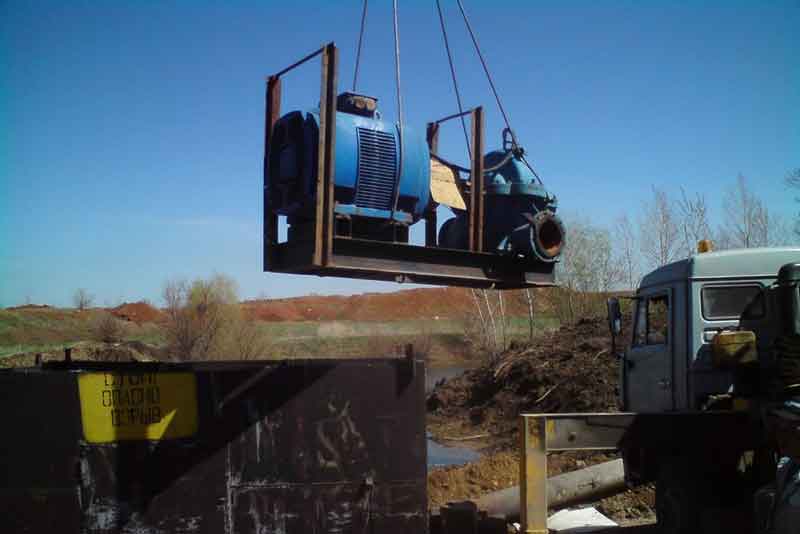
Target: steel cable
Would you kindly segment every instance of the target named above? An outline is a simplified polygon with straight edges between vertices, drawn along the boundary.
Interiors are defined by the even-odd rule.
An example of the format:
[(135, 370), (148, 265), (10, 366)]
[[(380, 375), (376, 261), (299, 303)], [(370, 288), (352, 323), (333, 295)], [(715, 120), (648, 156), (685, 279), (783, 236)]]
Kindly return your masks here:
[[(503, 106), (493, 80), (489, 71), (487, 63), (484, 58), (480, 48), (476, 37), (464, 8), (461, 0), (456, 0), (461, 13), (480, 61), (497, 103), (499, 109), (502, 115), (507, 128), (511, 133), (515, 145), (518, 146), (506, 112)], [(522, 154), (521, 159), (534, 175), (541, 184), (543, 182), (532, 166)]]
[(500, 111), (504, 119), (506, 126), (511, 130), (510, 122), (501, 101), (488, 68), (487, 64), (484, 58), (469, 20), (462, 4), (461, 0), (457, 0), (457, 3), (479, 58), (486, 76), (494, 95)]
[[(436, 0), (436, 4), (438, 13), (445, 47), (451, 73), (452, 80), (456, 97), (459, 113), (463, 114), (463, 108), (454, 64), (447, 34), (443, 15), (440, 3), (440, 0)], [(470, 160), (472, 159), (470, 141), (466, 126), (466, 123), (463, 115), (460, 117), (466, 145)]]
[(353, 90), (354, 94), (356, 91), (358, 74), (359, 70), (362, 47), (362, 43), (365, 29), (365, 24), (367, 13), (367, 8), (368, 0), (364, 0), (363, 5), (360, 28), (356, 57), (353, 81)]
[(397, 176), (395, 186), (395, 192), (392, 210), (392, 217), (394, 220), (394, 214), (397, 209), (400, 193), (399, 189), (402, 173), (404, 150), (403, 137), (403, 116), (401, 86), (400, 69), (400, 50), (399, 39), (398, 16), (397, 0), (393, 0), (393, 20), (395, 53), (395, 68), (396, 84), (397, 106), (398, 128), (399, 143), (398, 144), (398, 155)]

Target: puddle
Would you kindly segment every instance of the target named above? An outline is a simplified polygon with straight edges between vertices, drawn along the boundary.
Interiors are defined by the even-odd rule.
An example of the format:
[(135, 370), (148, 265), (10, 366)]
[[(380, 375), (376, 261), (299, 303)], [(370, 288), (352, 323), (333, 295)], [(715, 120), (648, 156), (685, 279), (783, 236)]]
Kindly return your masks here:
[[(438, 467), (454, 465), (461, 465), (478, 459), (480, 455), (472, 449), (461, 447), (449, 446), (445, 446), (435, 442), (428, 437), (427, 443), (428, 451), (428, 467)], [(449, 379), (462, 373), (471, 368), (464, 366), (448, 366), (446, 367), (429, 367), (426, 371), (426, 393), (430, 393), (437, 382), (443, 379)]]
[(461, 447), (452, 447), (444, 446), (435, 442), (429, 437), (427, 441), (428, 445), (428, 467), (438, 467), (454, 465), (461, 465), (478, 459), (480, 455), (473, 450)]

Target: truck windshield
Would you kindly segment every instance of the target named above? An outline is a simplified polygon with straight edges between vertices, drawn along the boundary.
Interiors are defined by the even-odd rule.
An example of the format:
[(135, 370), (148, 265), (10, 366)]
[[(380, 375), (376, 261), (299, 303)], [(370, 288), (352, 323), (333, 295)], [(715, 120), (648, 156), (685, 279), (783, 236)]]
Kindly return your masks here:
[(762, 295), (762, 287), (758, 285), (741, 285), (737, 286), (718, 286), (704, 287), (701, 291), (702, 312), (704, 317), (709, 320), (737, 319), (743, 316), (747, 318), (758, 318), (764, 316), (764, 301)]

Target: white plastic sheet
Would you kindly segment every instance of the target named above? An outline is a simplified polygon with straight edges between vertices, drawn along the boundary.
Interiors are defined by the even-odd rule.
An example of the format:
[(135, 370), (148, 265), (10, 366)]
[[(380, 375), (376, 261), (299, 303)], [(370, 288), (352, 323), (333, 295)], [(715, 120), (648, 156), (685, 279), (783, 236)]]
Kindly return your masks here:
[(563, 534), (568, 534), (589, 533), (619, 525), (599, 512), (594, 508), (590, 507), (575, 510), (561, 510), (552, 515), (548, 519), (548, 529)]

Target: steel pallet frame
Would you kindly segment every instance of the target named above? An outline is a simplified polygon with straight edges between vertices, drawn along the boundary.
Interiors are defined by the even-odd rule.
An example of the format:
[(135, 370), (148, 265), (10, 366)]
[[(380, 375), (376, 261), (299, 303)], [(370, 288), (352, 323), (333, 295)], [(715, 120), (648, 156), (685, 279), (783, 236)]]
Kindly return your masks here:
[[(554, 285), (553, 264), (498, 255), (483, 250), (484, 200), (483, 188), (484, 118), (483, 108), (479, 107), (428, 124), (427, 141), (434, 152), (438, 144), (439, 126), (446, 121), (466, 115), (471, 117), (471, 165), (469, 195), (467, 199), (468, 231), (468, 250), (445, 249), (437, 246), (437, 227), (436, 206), (433, 202), (425, 217), (425, 246), (361, 239), (337, 235), (335, 229), (334, 196), (335, 138), (338, 53), (335, 43), (329, 43), (267, 79), (264, 148), (264, 176), (263, 271), (403, 282), (502, 289)], [(281, 77), (292, 70), (317, 56), (321, 56), (320, 111), (318, 161), (313, 230), (306, 239), (278, 242), (278, 216), (273, 209), (268, 191), (268, 149), (273, 128), (281, 114)]]

